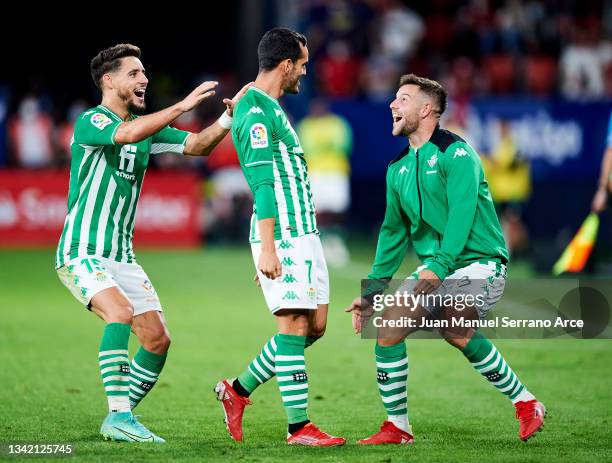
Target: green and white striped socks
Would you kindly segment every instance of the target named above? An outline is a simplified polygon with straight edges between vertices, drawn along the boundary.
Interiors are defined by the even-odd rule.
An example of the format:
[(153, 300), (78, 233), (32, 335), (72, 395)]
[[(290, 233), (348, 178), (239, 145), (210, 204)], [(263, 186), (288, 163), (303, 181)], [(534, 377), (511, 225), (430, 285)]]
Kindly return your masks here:
[(156, 354), (148, 351), (140, 347), (133, 359), (131, 363), (129, 378), (130, 385), (129, 393), (129, 397), (131, 408), (135, 408), (138, 404), (154, 386), (158, 379), (167, 357), (167, 353), (161, 354)]
[[(254, 358), (245, 371), (244, 371), (237, 377), (237, 381), (247, 394), (248, 396), (258, 387), (263, 384), (276, 375), (275, 363), (277, 347), (277, 335), (271, 338), (266, 344), (258, 356)], [(319, 338), (313, 337), (306, 337), (305, 348), (309, 347), (316, 342)], [(236, 389), (235, 384), (233, 389)], [(238, 390), (239, 393), (243, 391)]]
[(239, 375), (237, 379), (242, 387), (250, 394), (259, 386), (263, 384), (276, 374), (275, 365), (275, 360), (277, 348), (276, 336), (273, 336), (264, 346), (262, 350), (258, 356), (254, 358), (245, 371)]
[(130, 369), (128, 355), (128, 343), (131, 329), (130, 325), (121, 323), (108, 323), (105, 328), (99, 350), (98, 360), (105, 391), (108, 401), (109, 411), (114, 412), (130, 412), (131, 408), (129, 398), (130, 383), (129, 378)]
[(379, 392), (388, 416), (388, 420), (400, 429), (410, 433), (412, 432), (408, 421), (407, 410), (407, 379), (409, 369), (405, 343), (401, 342), (392, 346), (382, 346), (377, 343), (375, 348), (377, 372), (377, 379)]
[(308, 421), (307, 409), (308, 393), (308, 379), (306, 371), (304, 355), (306, 340), (306, 336), (279, 334), (275, 336), (277, 348), (275, 362), (275, 366), (280, 393), (287, 416), (289, 425)]
[(484, 376), (495, 388), (508, 397), (514, 402), (534, 400), (534, 396), (527, 390), (490, 340), (480, 333), (476, 331), (462, 352), (476, 370)]

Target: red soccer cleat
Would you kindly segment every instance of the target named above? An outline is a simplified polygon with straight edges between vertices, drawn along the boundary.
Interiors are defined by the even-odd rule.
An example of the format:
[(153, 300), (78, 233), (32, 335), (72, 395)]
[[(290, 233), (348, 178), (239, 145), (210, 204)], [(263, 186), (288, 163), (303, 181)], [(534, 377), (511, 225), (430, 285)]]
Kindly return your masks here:
[(321, 447), (340, 446), (345, 444), (346, 440), (345, 438), (332, 436), (320, 430), (317, 426), (312, 423), (308, 423), (307, 425), (287, 437), (287, 443), (291, 445), (300, 445)]
[(252, 401), (248, 398), (240, 396), (232, 387), (228, 380), (223, 380), (218, 382), (214, 389), (218, 400), (220, 401), (224, 411), (226, 427), (232, 438), (238, 442), (242, 442), (243, 438), (242, 423), (244, 410), (246, 406), (252, 404)]
[(520, 401), (515, 404), (516, 412), (516, 418), (520, 421), (519, 436), (522, 441), (526, 441), (544, 428), (544, 418), (547, 414), (545, 406), (540, 402), (536, 400), (531, 400), (529, 401)]
[(368, 438), (357, 441), (357, 444), (364, 445), (398, 444), (412, 444), (414, 440), (413, 436), (409, 433), (400, 429), (391, 422), (389, 421), (384, 421), (379, 431)]

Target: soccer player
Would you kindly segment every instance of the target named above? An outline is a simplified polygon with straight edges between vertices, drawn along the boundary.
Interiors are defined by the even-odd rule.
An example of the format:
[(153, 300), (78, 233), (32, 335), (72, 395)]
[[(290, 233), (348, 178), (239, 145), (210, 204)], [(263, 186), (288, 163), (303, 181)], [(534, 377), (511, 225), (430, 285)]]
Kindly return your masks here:
[[(501, 298), (505, 284), (508, 255), (479, 157), (472, 147), (455, 134), (439, 127), (439, 120), (446, 107), (447, 92), (435, 81), (409, 74), (401, 77), (399, 89), (390, 107), (393, 119), (393, 136), (407, 136), (409, 144), (388, 167), (387, 178), (386, 212), (380, 233), (369, 285), (375, 289), (374, 281), (389, 281), (401, 265), (410, 240), (422, 264), (411, 276), (414, 294), (445, 294), (457, 296), (483, 290), (482, 303), (465, 310), (465, 318), (484, 318), (493, 304)], [(404, 339), (414, 328), (380, 328), (375, 349), (379, 392), (388, 416), (379, 432), (357, 443), (367, 445), (412, 443), (413, 435), (407, 416), (407, 390), (408, 362)], [(470, 328), (441, 329), (446, 340), (462, 352), (473, 367), (514, 404), (520, 424), (519, 436), (524, 441), (542, 428), (546, 409), (525, 387), (489, 339)], [(363, 322), (372, 314), (371, 295), (366, 293), (364, 298), (356, 298), (347, 311), (352, 312), (355, 331), (360, 333)], [(428, 304), (414, 307), (414, 317), (449, 317), (445, 307)], [(398, 307), (392, 305), (386, 317), (397, 317)], [(402, 315), (410, 313), (404, 309)]]
[(278, 100), (285, 93), (298, 93), (301, 76), (305, 74), (308, 55), (305, 36), (287, 29), (277, 28), (265, 33), (258, 45), (259, 73), (253, 85), (236, 107), (232, 135), (243, 171), (254, 196), (254, 209), (250, 233), (251, 249), (259, 280), (266, 302), (278, 325), (278, 333), (267, 342), (260, 353), (236, 379), (219, 381), (215, 389), (224, 411), (227, 429), (234, 440), (243, 441), (242, 419), (245, 406), (251, 403), (249, 396), (259, 386), (276, 375), (281, 396), (288, 420), (287, 443), (295, 445), (332, 446), (345, 444), (345, 439), (322, 432), (310, 421), (307, 412), (308, 380), (303, 351), (323, 335), (326, 325), (329, 296), (328, 273), (319, 238), (304, 154), (298, 138)]
[[(227, 108), (218, 121), (196, 135), (169, 127), (181, 114), (191, 110), (215, 93), (216, 82), (204, 82), (181, 101), (159, 112), (139, 117), (145, 109), (145, 97), (148, 81), (140, 56), (140, 48), (129, 44), (119, 44), (102, 51), (91, 61), (91, 76), (102, 94), (101, 104), (82, 113), (75, 124), (73, 141), (67, 216), (57, 249), (56, 267), (60, 280), (80, 302), (106, 322), (99, 349), (98, 361), (110, 412), (99, 430), (104, 439), (133, 442), (165, 442), (139, 423), (131, 411), (147, 394), (155, 384), (165, 363), (170, 340), (159, 299), (148, 277), (136, 260), (132, 245), (136, 207), (150, 155), (169, 152), (187, 155), (206, 156), (229, 131), (234, 106), (246, 90), (246, 85), (232, 100), (224, 99)], [(130, 363), (128, 356), (128, 342), (131, 330), (138, 337), (141, 346)]]

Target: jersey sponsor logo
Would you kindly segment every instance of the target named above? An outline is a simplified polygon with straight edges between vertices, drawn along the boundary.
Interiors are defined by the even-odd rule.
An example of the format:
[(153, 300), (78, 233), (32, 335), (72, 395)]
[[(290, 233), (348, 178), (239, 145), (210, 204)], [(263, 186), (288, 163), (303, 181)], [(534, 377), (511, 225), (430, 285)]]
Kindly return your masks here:
[(283, 266), (291, 266), (295, 265), (295, 262), (290, 258), (292, 257), (285, 257), (281, 262)]
[(285, 275), (282, 281), (285, 283), (296, 283), (297, 281), (297, 279), (291, 274), (285, 274)]
[(92, 125), (100, 130), (102, 130), (110, 124), (112, 123), (112, 120), (107, 116), (101, 113), (94, 113), (90, 119), (90, 121)]
[(404, 173), (408, 172), (408, 170), (406, 166), (404, 166), (400, 169), (399, 174), (402, 175)]
[(263, 110), (261, 108), (257, 106), (252, 106), (254, 107), (251, 107), (248, 113), (248, 114), (252, 113), (255, 114), (264, 114)]
[(453, 159), (457, 157), (461, 157), (469, 155), (468, 154), (468, 153), (464, 148), (460, 147), (458, 148), (457, 148), (454, 154)]
[(265, 124), (257, 123), (252, 125), (249, 131), (250, 135), (251, 148), (256, 149), (265, 148), (269, 147), (267, 130)]
[(427, 162), (429, 166), (433, 168), (436, 163), (437, 163), (438, 159), (437, 154), (434, 153), (434, 154)]

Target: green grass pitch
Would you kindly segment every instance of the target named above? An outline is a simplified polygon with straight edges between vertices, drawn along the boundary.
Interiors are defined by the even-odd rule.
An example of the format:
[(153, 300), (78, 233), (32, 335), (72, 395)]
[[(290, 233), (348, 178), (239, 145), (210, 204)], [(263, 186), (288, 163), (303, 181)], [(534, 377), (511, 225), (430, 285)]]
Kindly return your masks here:
[[(202, 251), (174, 252), (141, 251), (138, 257), (160, 295), (173, 338), (169, 359), (159, 383), (137, 409), (143, 423), (168, 440), (167, 445), (134, 445), (103, 442), (97, 432), (107, 409), (96, 361), (102, 322), (79, 306), (54, 274), (52, 250), (0, 251), (0, 444), (15, 442), (62, 442), (76, 444), (76, 461), (279, 461), (388, 462), (413, 461), (591, 461), (612, 460), (612, 341), (558, 340), (507, 340), (496, 343), (525, 384), (546, 404), (550, 412), (544, 431), (526, 444), (518, 440), (514, 410), (509, 401), (486, 383), (452, 347), (439, 340), (409, 340), (409, 412), (416, 439), (414, 446), (365, 448), (355, 445), (355, 441), (377, 430), (385, 415), (377, 393), (372, 343), (354, 336), (344, 307), (359, 293), (359, 279), (372, 256), (364, 250), (348, 271), (332, 271), (330, 316), (326, 336), (307, 352), (310, 383), (310, 417), (328, 432), (348, 437), (348, 444), (342, 448), (316, 449), (288, 447), (285, 443), (285, 417), (275, 381), (271, 381), (253, 394), (254, 403), (245, 414), (245, 442), (241, 445), (231, 442), (223, 425), (221, 409), (211, 390), (217, 379), (238, 375), (276, 329), (258, 288), (252, 283), (253, 267), (247, 244), (237, 248), (209, 248)], [(130, 352), (137, 346), (133, 338)]]

